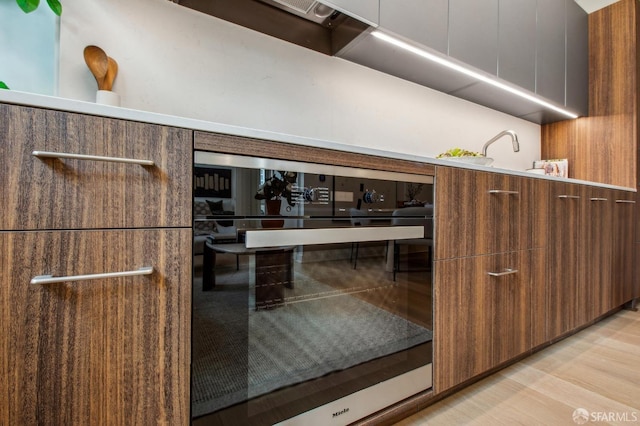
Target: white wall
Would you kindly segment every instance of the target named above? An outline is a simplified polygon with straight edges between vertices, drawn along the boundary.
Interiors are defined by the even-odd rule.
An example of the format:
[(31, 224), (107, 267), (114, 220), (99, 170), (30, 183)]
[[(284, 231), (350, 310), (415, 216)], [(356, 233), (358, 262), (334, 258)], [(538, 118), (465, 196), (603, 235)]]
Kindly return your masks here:
[(96, 83), (84, 63), (82, 52), (86, 45), (97, 44), (119, 63), (119, 74), (114, 85), (124, 107), (206, 120), (403, 153), (432, 156), (455, 146), (479, 151), (485, 141), (504, 129), (513, 129), (520, 135), (521, 153), (513, 153), (508, 138), (498, 141), (489, 151), (497, 167), (525, 169), (540, 155), (540, 126), (369, 69), (337, 58), (326, 56), (179, 6), (166, 0), (65, 0), (60, 32), (60, 96), (91, 101), (95, 100)]

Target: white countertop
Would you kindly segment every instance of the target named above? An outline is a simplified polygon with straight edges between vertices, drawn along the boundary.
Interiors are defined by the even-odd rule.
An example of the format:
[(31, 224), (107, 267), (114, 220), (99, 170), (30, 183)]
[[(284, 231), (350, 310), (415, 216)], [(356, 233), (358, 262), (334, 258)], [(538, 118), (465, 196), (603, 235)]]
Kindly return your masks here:
[(452, 166), (463, 168), (501, 173), (525, 177), (592, 185), (594, 186), (635, 192), (637, 189), (582, 180), (539, 175), (523, 171), (482, 166), (427, 157), (369, 148), (287, 134), (273, 132), (175, 116), (110, 106), (63, 98), (9, 90), (0, 90), (0, 102), (19, 105), (44, 108), (134, 121), (171, 126), (195, 130), (255, 138), (350, 152), (421, 162), (434, 165)]

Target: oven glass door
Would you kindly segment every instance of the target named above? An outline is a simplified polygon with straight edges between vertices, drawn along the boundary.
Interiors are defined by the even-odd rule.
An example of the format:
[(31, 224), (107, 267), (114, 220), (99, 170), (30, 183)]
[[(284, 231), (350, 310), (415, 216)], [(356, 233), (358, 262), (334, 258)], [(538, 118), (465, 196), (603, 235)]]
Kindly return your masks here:
[[(383, 173), (353, 169), (312, 167), (303, 164), (203, 154), (196, 158), (195, 203), (206, 203), (210, 212), (194, 215), (196, 234), (205, 223), (202, 266), (194, 270), (192, 333), (192, 416), (194, 424), (275, 424), (407, 373), (431, 366), (432, 317), (433, 181), (431, 177)], [(431, 387), (426, 378), (412, 393)], [(346, 407), (341, 411), (357, 413), (357, 407)]]

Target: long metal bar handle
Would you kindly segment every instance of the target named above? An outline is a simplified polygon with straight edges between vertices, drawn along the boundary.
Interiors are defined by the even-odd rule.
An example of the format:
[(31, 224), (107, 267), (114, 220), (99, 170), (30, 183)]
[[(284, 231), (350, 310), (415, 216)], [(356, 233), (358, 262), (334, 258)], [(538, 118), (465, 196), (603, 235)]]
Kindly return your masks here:
[(637, 201), (629, 200), (624, 200), (616, 199), (615, 202), (618, 203), (631, 204), (635, 204), (636, 202)]
[(563, 199), (578, 199), (582, 198), (580, 196), (570, 195), (559, 195), (558, 198)]
[(112, 157), (90, 155), (67, 153), (62, 153), (43, 151), (33, 151), (31, 155), (41, 158), (47, 158), (70, 159), (93, 161), (115, 162), (119, 163), (136, 164), (143, 166), (156, 166), (153, 160), (143, 160), (126, 158)]
[(608, 199), (607, 198), (603, 198), (593, 197), (595, 198), (590, 198), (590, 201), (608, 201)]
[(519, 191), (501, 190), (496, 189), (493, 189), (489, 190), (490, 195), (491, 194), (499, 194), (518, 195), (519, 193)]
[(488, 272), (488, 275), (495, 277), (499, 277), (509, 275), (514, 274), (518, 272), (519, 271), (514, 269), (508, 268), (504, 268), (506, 269), (502, 272)]
[(119, 272), (81, 275), (62, 277), (54, 277), (51, 275), (44, 275), (36, 276), (31, 279), (30, 283), (35, 285), (46, 284), (75, 281), (80, 281), (96, 279), (137, 276), (144, 275), (150, 275), (154, 272), (154, 267), (143, 267), (136, 270)]

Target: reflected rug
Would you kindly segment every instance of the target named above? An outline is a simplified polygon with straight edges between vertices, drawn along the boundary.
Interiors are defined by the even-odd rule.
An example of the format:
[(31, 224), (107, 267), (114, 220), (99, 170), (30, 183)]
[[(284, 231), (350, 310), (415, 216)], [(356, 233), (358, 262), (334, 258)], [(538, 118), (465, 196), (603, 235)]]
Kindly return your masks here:
[[(252, 309), (253, 290), (246, 282), (246, 272), (239, 271), (211, 292), (202, 292), (200, 285), (194, 285), (193, 306), (192, 359), (192, 416), (197, 417), (269, 392), (273, 390), (315, 378), (334, 371), (340, 370), (432, 340), (431, 331), (351, 295), (343, 295), (326, 298), (313, 298), (273, 309), (256, 311)], [(332, 288), (313, 279), (296, 272), (294, 290), (287, 289), (286, 297), (296, 298), (296, 293), (303, 291), (307, 294), (332, 294)]]

